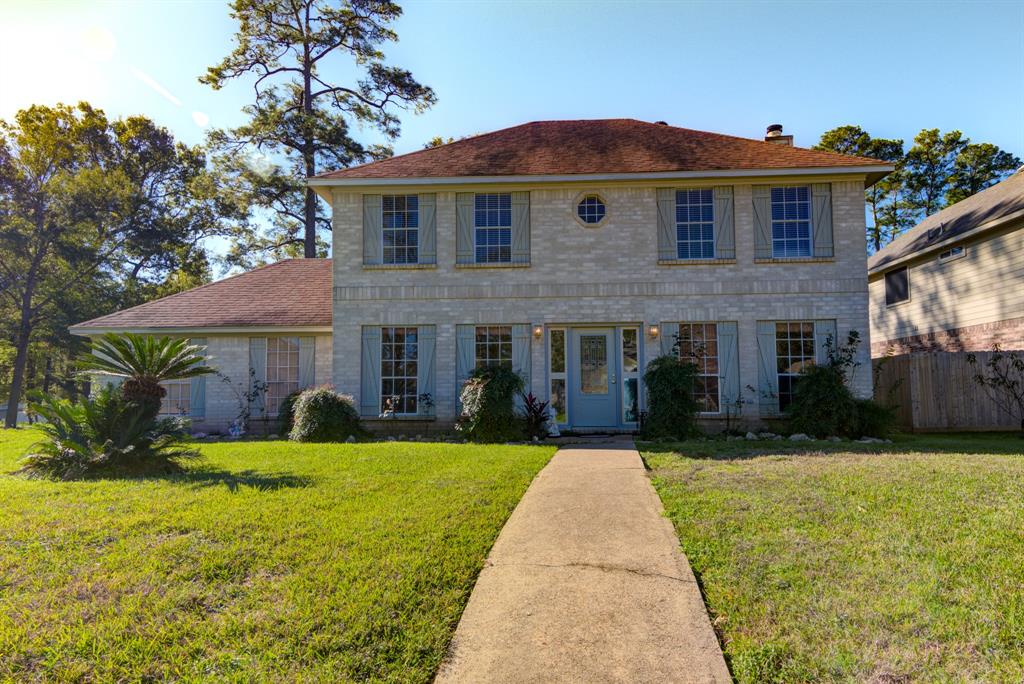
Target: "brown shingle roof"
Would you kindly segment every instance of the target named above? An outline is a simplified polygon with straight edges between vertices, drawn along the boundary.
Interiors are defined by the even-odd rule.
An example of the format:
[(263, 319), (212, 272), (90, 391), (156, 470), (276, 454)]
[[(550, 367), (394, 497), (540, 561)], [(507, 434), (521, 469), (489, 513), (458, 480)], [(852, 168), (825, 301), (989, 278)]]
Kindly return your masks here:
[(868, 268), (870, 272), (882, 269), (896, 261), (911, 254), (928, 252), (934, 246), (958, 236), (965, 236), (976, 231), (982, 225), (1024, 210), (1024, 169), (1021, 169), (1003, 181), (942, 210), (930, 216), (895, 239), (891, 243), (868, 259)]
[(104, 316), (72, 326), (72, 332), (83, 329), (213, 328), (282, 326), (301, 327), (315, 326), (319, 327), (330, 326), (332, 321), (332, 259), (293, 259), (278, 262), (238, 275)]
[(434, 148), (414, 152), (359, 166), (321, 174), (318, 179), (438, 178), (445, 177), (596, 174), (842, 167), (886, 166), (877, 160), (788, 146), (780, 144), (627, 119), (533, 122), (461, 140)]

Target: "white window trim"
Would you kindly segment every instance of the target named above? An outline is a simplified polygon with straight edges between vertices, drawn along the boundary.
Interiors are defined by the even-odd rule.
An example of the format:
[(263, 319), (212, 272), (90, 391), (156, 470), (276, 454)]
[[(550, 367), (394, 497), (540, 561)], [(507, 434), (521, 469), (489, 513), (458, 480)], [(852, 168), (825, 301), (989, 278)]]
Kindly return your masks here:
[[(417, 335), (417, 340), (416, 344), (417, 352), (416, 360), (417, 364), (417, 374), (411, 378), (416, 381), (416, 391), (414, 395), (416, 398), (416, 405), (417, 411), (413, 412), (394, 412), (393, 416), (404, 417), (421, 416), (419, 409), (420, 402), (419, 397), (421, 393), (419, 385), (419, 331), (420, 326), (392, 325), (385, 325), (380, 328), (381, 339), (380, 352), (380, 362), (381, 366), (378, 390), (378, 394), (380, 406), (379, 410), (382, 415), (384, 411), (383, 406), (385, 396), (394, 396), (384, 392), (384, 384), (385, 376), (383, 372), (383, 364), (385, 360), (383, 356), (384, 337), (383, 332), (386, 329), (393, 329), (400, 328), (406, 331), (415, 330)], [(411, 377), (405, 374), (402, 379), (408, 381)], [(388, 375), (388, 379), (394, 379), (400, 376)]]
[[(473, 265), (488, 266), (500, 266), (514, 263), (512, 257), (512, 244), (514, 241), (514, 236), (512, 236), (514, 218), (511, 218), (509, 226), (479, 226), (476, 222), (476, 197), (493, 195), (498, 196), (509, 195), (511, 203), (511, 193), (507, 192), (481, 192), (474, 194), (473, 229)], [(481, 229), (488, 230), (495, 230), (507, 228), (510, 232), (509, 249), (509, 260), (479, 260), (478, 251), (481, 246), (477, 241), (477, 231)], [(487, 244), (482, 246), (486, 248)]]
[[(968, 249), (966, 245), (952, 245), (940, 251), (938, 255), (938, 261), (944, 263), (957, 260), (966, 256)], [(957, 253), (952, 255), (953, 250), (961, 250)], [(909, 290), (909, 279), (908, 281), (908, 292)]]
[[(389, 193), (381, 196), (381, 233), (380, 237), (381, 243), (381, 254), (382, 266), (389, 267), (407, 267), (420, 265), (420, 222), (419, 197), (414, 193), (410, 194), (404, 193)], [(389, 228), (385, 225), (384, 216), (386, 212), (384, 208), (384, 197), (393, 197), (391, 198), (404, 197), (407, 203), (409, 197), (417, 197), (417, 207), (415, 211), (417, 219), (417, 224), (416, 228)], [(403, 262), (387, 261), (386, 254), (387, 246), (384, 242), (384, 235), (389, 230), (415, 231), (417, 235), (416, 254), (416, 260), (411, 262), (407, 261)], [(406, 209), (404, 213), (408, 214), (410, 210)], [(408, 249), (407, 245), (402, 249)]]

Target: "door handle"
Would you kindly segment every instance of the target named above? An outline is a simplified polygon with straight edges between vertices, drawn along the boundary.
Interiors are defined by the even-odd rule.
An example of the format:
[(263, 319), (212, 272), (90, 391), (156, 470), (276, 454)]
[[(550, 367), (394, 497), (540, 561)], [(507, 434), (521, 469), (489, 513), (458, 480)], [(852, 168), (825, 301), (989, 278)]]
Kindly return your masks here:
[(611, 374), (611, 384), (616, 384), (616, 376), (613, 372), (613, 374)]

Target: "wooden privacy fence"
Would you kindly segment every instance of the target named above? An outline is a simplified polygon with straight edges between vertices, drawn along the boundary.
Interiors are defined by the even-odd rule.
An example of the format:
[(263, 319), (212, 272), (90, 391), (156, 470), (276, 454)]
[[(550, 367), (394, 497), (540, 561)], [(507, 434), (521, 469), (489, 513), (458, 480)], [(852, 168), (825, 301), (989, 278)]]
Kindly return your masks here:
[(903, 429), (912, 431), (999, 430), (1017, 430), (1019, 425), (1015, 418), (1003, 410), (993, 401), (985, 388), (977, 384), (974, 377), (991, 357), (992, 352), (976, 352), (977, 365), (969, 364), (967, 352), (924, 352), (872, 359), (874, 372), (874, 396), (877, 401), (896, 404), (898, 421)]

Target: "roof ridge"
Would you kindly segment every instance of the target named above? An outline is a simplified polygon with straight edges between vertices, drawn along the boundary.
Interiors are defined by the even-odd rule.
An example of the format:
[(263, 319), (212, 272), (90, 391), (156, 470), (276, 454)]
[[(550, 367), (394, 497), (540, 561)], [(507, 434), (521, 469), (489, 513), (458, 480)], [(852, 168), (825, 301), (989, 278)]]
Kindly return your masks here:
[[(226, 282), (288, 263), (298, 261), (308, 261), (304, 258), (287, 258), (257, 267), (247, 271), (229, 276), (186, 290), (161, 297), (91, 319), (75, 324), (71, 327), (76, 327), (91, 324), (101, 323), (106, 318), (140, 309), (197, 292), (211, 287), (220, 285)], [(330, 258), (317, 259), (317, 261), (330, 261)]]

